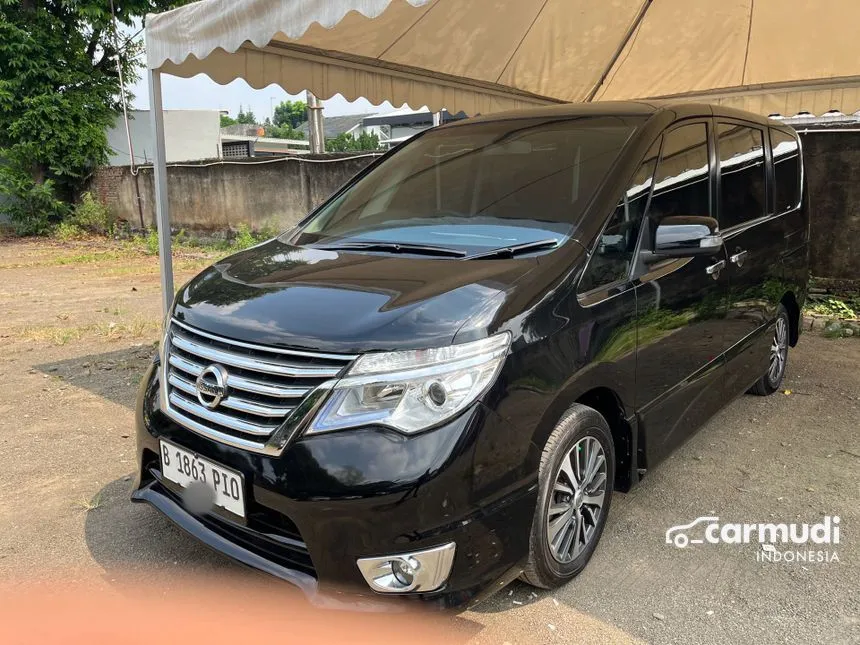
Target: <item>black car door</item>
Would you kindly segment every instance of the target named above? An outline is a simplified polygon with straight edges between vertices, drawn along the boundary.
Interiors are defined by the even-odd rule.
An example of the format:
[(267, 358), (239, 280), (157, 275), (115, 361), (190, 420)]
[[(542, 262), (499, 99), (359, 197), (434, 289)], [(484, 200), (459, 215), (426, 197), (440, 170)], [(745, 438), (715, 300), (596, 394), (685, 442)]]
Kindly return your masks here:
[(664, 457), (721, 407), (724, 399), (722, 390), (724, 335), (728, 285), (725, 269), (728, 259), (721, 247), (714, 255), (663, 259), (655, 262), (646, 259), (653, 248), (656, 223), (666, 216), (714, 216), (713, 174), (714, 162), (710, 118), (690, 122), (686, 121), (664, 133), (661, 157), (654, 179), (654, 187), (644, 224), (637, 273), (637, 342), (636, 405), (642, 427), (646, 461), (649, 467)]
[(768, 198), (769, 176), (767, 158), (769, 154), (766, 129), (746, 122), (719, 118), (715, 124), (718, 164), (718, 218), (728, 257), (729, 307), (724, 329), (727, 367), (725, 387), (728, 397), (744, 392), (768, 370), (773, 326), (779, 299), (787, 289), (782, 284), (782, 255), (785, 245), (785, 219), (773, 214), (773, 200)]

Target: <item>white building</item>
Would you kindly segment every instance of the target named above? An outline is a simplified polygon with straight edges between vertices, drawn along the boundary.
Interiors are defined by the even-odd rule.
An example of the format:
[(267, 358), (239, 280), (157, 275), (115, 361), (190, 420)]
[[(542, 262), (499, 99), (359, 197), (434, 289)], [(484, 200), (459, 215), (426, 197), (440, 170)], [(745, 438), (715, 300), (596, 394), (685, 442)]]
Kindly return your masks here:
[[(216, 110), (164, 110), (164, 117), (166, 152), (167, 163), (217, 158), (221, 157), (220, 136), (220, 112)], [(129, 127), (135, 160), (137, 164), (152, 163), (154, 154), (154, 145), (152, 138), (150, 115), (148, 110), (130, 110), (129, 114)], [(125, 125), (121, 114), (113, 127), (108, 130), (109, 159), (108, 166), (129, 165), (130, 157)]]
[[(417, 111), (405, 106), (384, 114), (360, 114), (330, 117), (324, 117), (323, 123), (325, 139), (332, 139), (343, 133), (349, 134), (356, 138), (363, 133), (374, 134), (378, 137), (381, 146), (387, 148), (396, 145), (433, 126), (433, 113), (425, 106)], [(461, 119), (467, 117), (463, 112), (455, 115), (442, 110), (442, 123)], [(306, 123), (301, 123), (298, 128), (307, 137), (308, 128)]]
[[(426, 106), (418, 110), (414, 110), (404, 107), (387, 113), (367, 116), (363, 118), (358, 130), (353, 133), (356, 137), (361, 132), (376, 134), (382, 146), (387, 147), (392, 147), (433, 126), (433, 114)], [(442, 123), (446, 123), (464, 118), (466, 115), (462, 113), (453, 115), (443, 109), (442, 114)]]

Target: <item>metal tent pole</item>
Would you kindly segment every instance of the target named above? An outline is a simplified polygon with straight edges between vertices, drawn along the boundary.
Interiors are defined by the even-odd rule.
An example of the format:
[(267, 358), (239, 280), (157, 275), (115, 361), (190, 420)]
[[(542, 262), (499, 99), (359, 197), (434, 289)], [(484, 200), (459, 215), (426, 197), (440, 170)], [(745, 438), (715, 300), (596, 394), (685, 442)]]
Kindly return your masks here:
[(310, 91), (310, 90), (306, 90), (306, 99), (308, 108), (309, 144), (310, 152), (317, 154), (325, 152), (325, 145), (322, 110), (323, 112), (323, 106), (317, 97)]
[(155, 144), (153, 165), (154, 176), (156, 220), (159, 244), (159, 256), (163, 312), (163, 317), (167, 316), (174, 297), (170, 223), (168, 201), (164, 127), (161, 84), (161, 73), (157, 70), (149, 70), (149, 84), (151, 123), (153, 138)]

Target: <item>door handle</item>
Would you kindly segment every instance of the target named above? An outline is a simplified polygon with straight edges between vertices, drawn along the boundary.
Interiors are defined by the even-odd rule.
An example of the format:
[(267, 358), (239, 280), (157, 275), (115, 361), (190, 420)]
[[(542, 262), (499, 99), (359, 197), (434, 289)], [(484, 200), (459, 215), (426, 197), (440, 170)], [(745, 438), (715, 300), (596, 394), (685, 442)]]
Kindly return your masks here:
[(742, 266), (747, 255), (748, 251), (744, 250), (737, 250), (739, 251), (730, 257), (730, 261), (740, 267)]
[(725, 260), (719, 260), (719, 261), (705, 268), (707, 274), (712, 276), (715, 280), (718, 279), (720, 271), (725, 267)]

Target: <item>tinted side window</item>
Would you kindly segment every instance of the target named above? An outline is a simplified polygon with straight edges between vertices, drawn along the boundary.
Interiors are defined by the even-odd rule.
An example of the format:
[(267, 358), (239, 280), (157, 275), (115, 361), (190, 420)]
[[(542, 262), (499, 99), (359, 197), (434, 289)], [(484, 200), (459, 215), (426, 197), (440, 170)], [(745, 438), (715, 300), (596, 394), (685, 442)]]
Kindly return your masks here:
[(647, 154), (606, 225), (602, 233), (579, 285), (579, 292), (585, 292), (616, 281), (625, 279), (628, 275), (635, 251), (641, 225), (649, 197), (660, 144), (659, 139)]
[(717, 130), (717, 146), (721, 176), (720, 193), (720, 227), (724, 230), (765, 215), (766, 211), (766, 172), (762, 130), (733, 124), (719, 124)]
[(654, 189), (649, 210), (649, 219), (655, 224), (664, 217), (674, 215), (710, 216), (710, 175), (707, 130), (706, 123), (696, 123), (677, 128), (664, 135), (663, 153), (655, 175)]
[(799, 204), (801, 195), (800, 190), (801, 164), (798, 140), (790, 134), (772, 129), (770, 131), (775, 180), (775, 212), (778, 214), (794, 208)]

